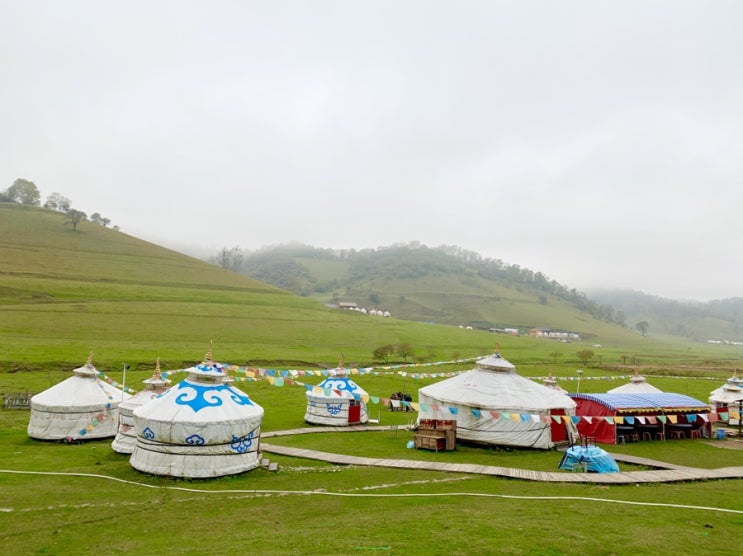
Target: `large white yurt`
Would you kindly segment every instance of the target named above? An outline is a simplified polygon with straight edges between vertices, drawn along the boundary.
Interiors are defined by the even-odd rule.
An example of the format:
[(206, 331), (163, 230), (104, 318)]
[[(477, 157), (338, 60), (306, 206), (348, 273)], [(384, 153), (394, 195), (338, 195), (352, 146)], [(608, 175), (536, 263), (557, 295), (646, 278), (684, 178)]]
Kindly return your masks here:
[(128, 399), (130, 395), (99, 379), (97, 371), (93, 365), (91, 352), (85, 365), (73, 370), (73, 376), (68, 378), (31, 398), (30, 403), (31, 412), (27, 432), (30, 437), (43, 440), (62, 440), (71, 441), (112, 437), (116, 434), (118, 418), (118, 405), (124, 400)]
[(211, 359), (211, 349), (202, 363), (189, 369), (188, 376), (158, 397), (132, 411), (137, 439), (129, 462), (135, 469), (157, 475), (191, 478), (210, 478), (246, 472), (260, 465), (260, 431), (264, 410), (243, 392), (224, 380), (228, 378), (220, 365)]
[(477, 361), (476, 368), (447, 379), (419, 389), (419, 421), (432, 419), (457, 421), (457, 440), (466, 440), (490, 444), (548, 449), (556, 443), (569, 440), (568, 433), (576, 434), (571, 420), (561, 417), (565, 415), (574, 415), (576, 404), (569, 396), (552, 388), (539, 384), (516, 373), (513, 365), (497, 353)]
[(639, 374), (640, 373), (636, 370), (634, 374), (630, 379), (630, 382), (618, 387), (608, 390), (608, 393), (625, 393), (629, 394), (636, 393), (662, 393), (662, 390), (648, 383), (645, 377)]
[(346, 375), (341, 361), (335, 371), (330, 371), (330, 376), (317, 385), (306, 391), (307, 406), (306, 406), (305, 421), (312, 424), (339, 426), (345, 426), (368, 423), (367, 402), (368, 396), (367, 392)]
[(158, 357), (156, 364), (156, 368), (151, 378), (149, 378), (143, 381), (145, 388), (119, 405), (119, 422), (116, 435), (112, 443), (112, 447), (116, 452), (124, 454), (131, 454), (136, 443), (136, 434), (134, 424), (133, 410), (154, 399), (165, 391), (169, 386), (171, 381), (161, 377), (160, 362)]

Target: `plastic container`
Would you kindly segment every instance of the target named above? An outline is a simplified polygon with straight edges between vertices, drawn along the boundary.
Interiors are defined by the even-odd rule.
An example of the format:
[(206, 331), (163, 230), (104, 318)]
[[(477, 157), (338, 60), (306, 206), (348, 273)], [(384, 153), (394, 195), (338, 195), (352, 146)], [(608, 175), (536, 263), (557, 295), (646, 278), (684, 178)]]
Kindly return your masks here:
[(726, 437), (726, 433), (724, 429), (717, 429), (717, 433), (716, 438), (719, 440), (724, 440)]

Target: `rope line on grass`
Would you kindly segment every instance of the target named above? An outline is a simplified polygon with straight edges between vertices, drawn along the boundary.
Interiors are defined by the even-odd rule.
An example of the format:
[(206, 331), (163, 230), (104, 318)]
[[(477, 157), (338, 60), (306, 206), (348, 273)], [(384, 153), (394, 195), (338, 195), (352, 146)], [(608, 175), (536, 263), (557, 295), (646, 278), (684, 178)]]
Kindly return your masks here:
[(720, 512), (743, 515), (743, 510), (705, 506), (701, 506), (655, 502), (632, 501), (593, 497), (573, 496), (544, 496), (514, 495), (490, 493), (452, 492), (446, 493), (381, 493), (333, 492), (322, 490), (282, 490), (260, 489), (238, 489), (216, 490), (157, 485), (152, 485), (105, 475), (82, 473), (9, 470), (0, 469), (0, 473), (51, 476), (65, 476), (102, 479), (140, 487), (206, 494), (241, 494), (314, 495), (359, 498), (415, 498), (438, 497), (475, 497), (538, 501), (569, 501), (592, 502), (639, 506)]

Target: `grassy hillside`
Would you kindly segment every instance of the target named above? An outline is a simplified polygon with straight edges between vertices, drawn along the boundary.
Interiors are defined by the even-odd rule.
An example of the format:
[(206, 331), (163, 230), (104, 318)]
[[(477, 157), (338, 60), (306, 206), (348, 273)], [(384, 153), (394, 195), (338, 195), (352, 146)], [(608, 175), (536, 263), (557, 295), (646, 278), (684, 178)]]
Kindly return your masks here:
[(84, 361), (89, 351), (94, 351), (97, 364), (120, 369), (123, 363), (150, 365), (159, 355), (167, 366), (201, 358), (210, 340), (214, 340), (216, 357), (238, 363), (265, 361), (308, 364), (335, 363), (342, 352), (349, 361), (370, 361), (371, 350), (380, 344), (410, 342), (424, 354), (434, 351), (448, 358), (452, 352), (477, 353), (492, 343), (488, 335), (475, 335), (445, 327), (435, 327), (392, 320), (381, 321), (330, 309), (310, 299), (306, 299), (90, 222), (81, 222), (74, 232), (57, 212), (11, 204), (0, 204), (0, 312), (0, 358), (12, 369), (57, 365), (64, 367)]
[[(588, 335), (584, 342), (565, 344), (395, 319), (385, 319), (327, 308), (314, 299), (298, 296), (90, 222), (82, 222), (74, 232), (57, 212), (0, 203), (0, 356), (4, 370), (55, 369), (63, 373), (85, 361), (89, 351), (94, 351), (96, 366), (109, 372), (122, 369), (124, 363), (147, 370), (159, 356), (165, 368), (180, 368), (200, 359), (213, 339), (216, 359), (241, 364), (305, 367), (335, 364), (342, 353), (348, 364), (371, 365), (373, 349), (381, 345), (407, 343), (414, 346), (410, 361), (429, 361), (481, 355), (493, 350), (497, 341), (507, 357), (526, 370), (544, 374), (548, 365), (556, 374), (574, 374), (576, 367), (654, 365), (663, 373), (670, 360), (688, 367), (715, 367), (724, 376), (743, 359), (737, 346), (709, 346), (646, 338), (626, 329), (594, 319), (572, 308), (563, 300), (552, 295), (544, 304), (529, 291), (503, 287), (495, 291), (492, 284), (479, 276), (464, 277), (459, 285), (442, 273), (415, 285), (401, 277), (384, 283), (380, 277), (370, 278), (365, 287), (379, 292), (380, 301), (398, 299), (399, 306), (428, 312), (455, 310), (483, 319), (496, 310), (504, 322), (522, 326), (530, 322), (579, 330)], [(592, 348), (596, 355), (587, 362), (578, 362), (577, 351)], [(0, 389), (20, 384), (5, 373)], [(332, 273), (339, 276), (341, 264), (332, 264)]]
[(397, 317), (408, 320), (470, 326), (480, 329), (514, 327), (526, 332), (533, 327), (545, 327), (579, 332), (586, 338), (608, 335), (626, 339), (636, 331), (620, 326), (624, 319), (609, 307), (596, 304), (582, 294), (550, 280), (542, 274), (498, 261), (483, 259), (476, 254), (451, 247), (433, 248), (412, 244), (386, 247), (373, 250), (335, 252), (302, 245), (277, 246), (241, 256), (239, 265), (247, 275), (325, 302), (352, 301), (362, 307), (388, 310)]

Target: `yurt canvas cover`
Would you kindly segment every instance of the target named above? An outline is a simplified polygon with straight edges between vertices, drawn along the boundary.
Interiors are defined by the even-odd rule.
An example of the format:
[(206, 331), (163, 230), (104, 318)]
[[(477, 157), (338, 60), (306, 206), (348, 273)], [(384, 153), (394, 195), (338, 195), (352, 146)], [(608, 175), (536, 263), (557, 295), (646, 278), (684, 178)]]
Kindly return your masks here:
[(244, 472), (259, 466), (261, 457), (259, 449), (260, 429), (264, 410), (240, 390), (225, 382), (226, 376), (219, 365), (207, 357), (206, 361), (190, 369), (188, 377), (150, 402), (135, 409), (133, 413), (137, 439), (129, 462), (135, 469), (152, 474), (192, 478), (210, 478)]
[(119, 422), (116, 435), (112, 443), (112, 447), (116, 452), (124, 454), (131, 454), (136, 443), (136, 433), (134, 423), (133, 410), (154, 399), (168, 388), (171, 381), (167, 379), (162, 378), (158, 359), (156, 369), (152, 377), (143, 381), (145, 388), (119, 405)]
[(92, 356), (83, 367), (75, 369), (72, 376), (42, 392), (33, 396), (30, 401), (31, 412), (27, 432), (30, 437), (43, 440), (64, 440), (95, 439), (113, 437), (117, 429), (119, 403), (130, 396), (98, 378), (98, 373), (92, 363)]
[(305, 417), (305, 421), (312, 424), (339, 426), (345, 426), (368, 423), (367, 403), (363, 398), (367, 396), (366, 391), (349, 378), (341, 376), (327, 377), (319, 385), (309, 388), (306, 392), (307, 403)]
[(477, 362), (476, 368), (439, 382), (419, 389), (419, 419), (455, 419), (457, 423), (457, 439), (500, 445), (531, 447), (543, 449), (551, 448), (557, 442), (568, 440), (568, 428), (572, 428), (572, 421), (561, 416), (574, 414), (575, 403), (570, 397), (558, 391), (518, 375), (513, 365), (496, 353)]
[(710, 429), (708, 416), (709, 412), (708, 406), (702, 402), (686, 395), (671, 393), (615, 394), (577, 394), (571, 395), (577, 404), (575, 414), (579, 421), (577, 425), (578, 432), (583, 436), (595, 437), (596, 442), (616, 444), (618, 436), (625, 434), (636, 434), (642, 439), (642, 432), (648, 432), (651, 438), (655, 438), (657, 433), (665, 433), (676, 425), (697, 429), (708, 437)]
[(658, 393), (662, 392), (661, 390), (647, 382), (645, 377), (635, 373), (634, 377), (631, 377), (630, 382), (618, 387), (608, 390), (608, 393)]

